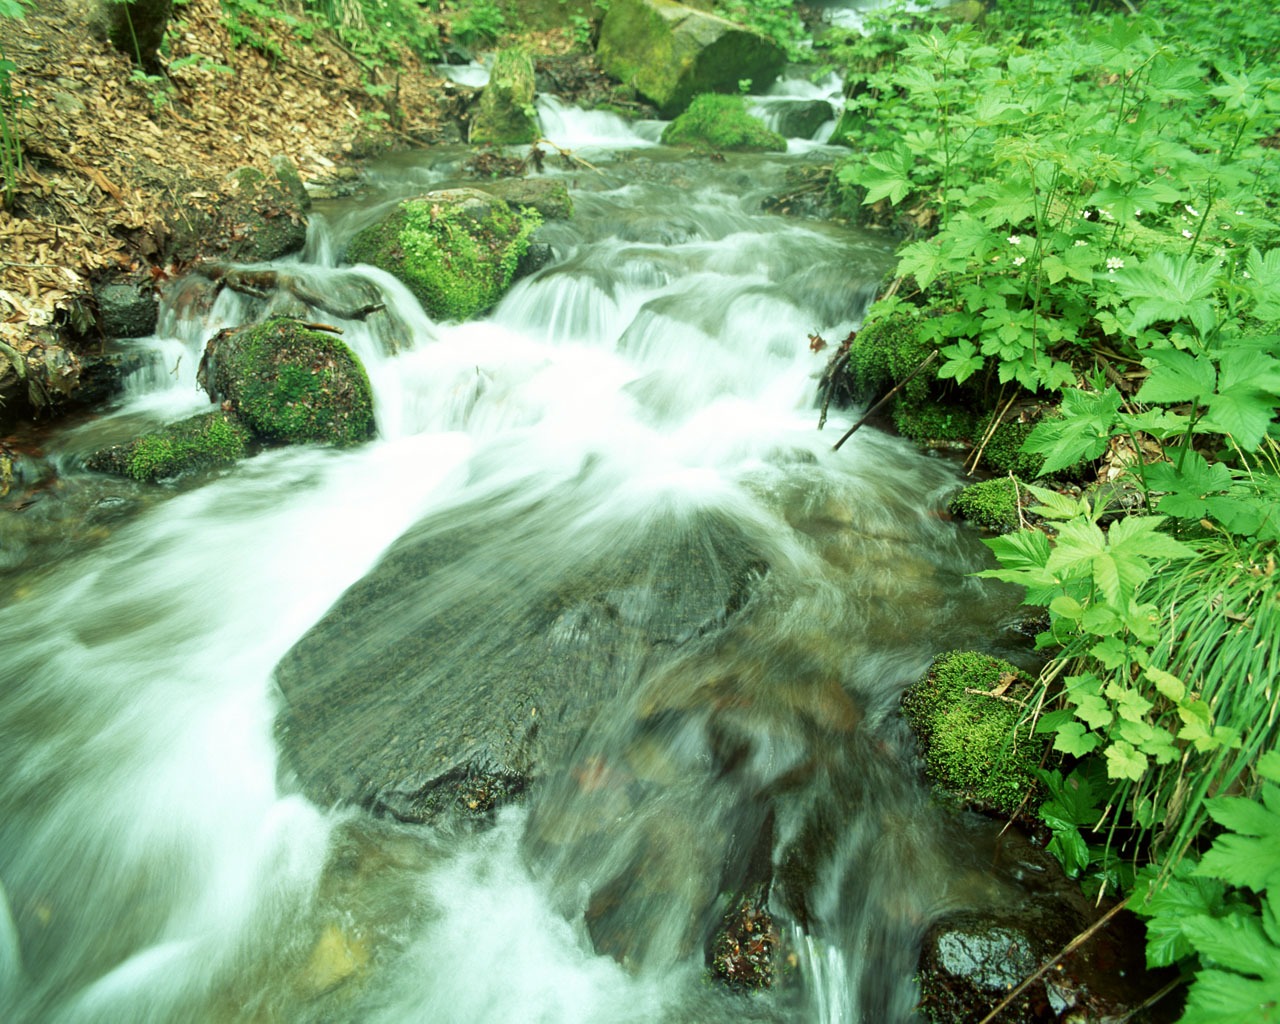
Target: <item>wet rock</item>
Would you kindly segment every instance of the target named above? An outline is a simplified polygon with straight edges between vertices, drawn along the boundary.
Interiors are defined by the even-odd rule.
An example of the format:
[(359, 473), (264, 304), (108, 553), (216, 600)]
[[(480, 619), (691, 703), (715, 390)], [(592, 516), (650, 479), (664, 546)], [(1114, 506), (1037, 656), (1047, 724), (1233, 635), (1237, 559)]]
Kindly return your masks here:
[(246, 454), (250, 436), (244, 425), (231, 413), (220, 410), (195, 416), (142, 436), (127, 444), (113, 445), (93, 453), (86, 461), (86, 468), (143, 481), (159, 480), (185, 473), (233, 463)]
[(551, 178), (505, 178), (486, 182), (476, 187), (521, 210), (534, 209), (545, 220), (567, 220), (573, 217), (573, 204), (563, 180)]
[(831, 105), (826, 100), (812, 100), (788, 104), (778, 115), (776, 126), (777, 132), (787, 138), (810, 139), (826, 123), (832, 119)]
[(157, 304), (152, 290), (129, 284), (115, 283), (95, 288), (94, 292), (103, 332), (109, 338), (135, 338), (148, 336), (154, 332), (157, 321)]
[[(275, 676), (285, 702), (276, 724), (283, 765), (308, 797), (322, 806), (346, 802), (409, 821), (472, 816), (516, 797), (553, 764), (567, 758), (572, 744), (600, 710), (633, 689), (643, 666), (725, 620), (740, 602), (757, 563), (752, 546), (737, 528), (716, 518), (660, 538), (643, 532), (613, 553), (565, 564), (556, 556), (565, 540), (548, 523), (573, 523), (573, 501), (565, 498), (554, 510), (518, 501), (505, 510), (487, 509), (489, 527), (454, 529), (449, 514), (419, 523), (280, 661)], [(516, 598), (507, 578), (513, 570), (521, 575), (521, 593), (538, 596)]]
[(29, 345), (22, 352), (0, 341), (0, 430), (26, 420), (37, 420), (95, 405), (119, 392), (125, 374), (140, 361), (136, 355), (114, 352), (79, 353), (59, 343), (53, 330), (39, 328), (30, 330)]
[(697, 94), (708, 92), (737, 93), (740, 80), (749, 79), (758, 92), (773, 82), (785, 63), (785, 53), (774, 41), (760, 33), (671, 0), (614, 0), (602, 25), (596, 56), (607, 73), (632, 87), (656, 105), (664, 118), (671, 118), (683, 111)]
[(198, 374), (199, 384), (227, 411), (235, 412), (254, 435), (266, 441), (289, 443), (317, 442), (346, 446), (370, 439), (375, 431), (371, 388), (362, 363), (334, 334), (311, 329), (288, 317), (275, 317), (257, 325), (222, 330), (207, 343)]
[(352, 263), (369, 263), (397, 276), (414, 293), (433, 320), (463, 320), (488, 310), (499, 300), (509, 286), (532, 233), (542, 220), (535, 211), (515, 211), (504, 201), (478, 189), (455, 189), (432, 192), (399, 203), (385, 219), (359, 232), (347, 247), (346, 260)]
[[(1009, 887), (991, 906), (956, 909), (933, 923), (924, 937), (919, 968), (922, 1016), (935, 1024), (977, 1024), (1015, 987), (1055, 956), (1107, 911), (1109, 904), (1097, 909), (1075, 882), (1064, 878), (1055, 861), (1019, 833), (1010, 832), (997, 841), (995, 868)], [(1147, 971), (1144, 959), (1145, 938), (1143, 924), (1123, 911), (1021, 994), (998, 1018), (1010, 1024), (1047, 1024), (1051, 1022), (1102, 1022), (1128, 1020), (1130, 1014), (1169, 979), (1168, 972)]]
[(721, 923), (710, 951), (711, 974), (733, 988), (754, 989), (771, 987), (774, 981), (775, 962), (779, 936), (766, 905), (767, 894), (763, 885), (756, 885), (751, 891), (733, 900)]
[(528, 53), (518, 48), (501, 50), (495, 57), (488, 83), (482, 92), (478, 110), (471, 124), (470, 139), (471, 144), (519, 145), (531, 143), (541, 135), (533, 106), (535, 91), (533, 60)]

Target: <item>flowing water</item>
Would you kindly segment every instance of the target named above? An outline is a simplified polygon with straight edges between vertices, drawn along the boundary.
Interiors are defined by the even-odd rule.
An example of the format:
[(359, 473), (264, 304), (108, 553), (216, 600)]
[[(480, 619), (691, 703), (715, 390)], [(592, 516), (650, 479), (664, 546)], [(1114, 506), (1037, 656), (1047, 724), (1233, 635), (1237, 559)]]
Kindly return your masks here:
[[(812, 333), (836, 343), (857, 324), (890, 257), (884, 241), (757, 211), (802, 155), (693, 160), (655, 146), (656, 130), (546, 104), (550, 136), (590, 163), (559, 170), (575, 195), (576, 218), (544, 227), (553, 262), (517, 285), (486, 319), (433, 325), (403, 288), (379, 272), (336, 268), (334, 255), (385, 199), (448, 183), (464, 154), (441, 151), (393, 160), (377, 170), (378, 198), (318, 210), (307, 253), (288, 267), (324, 290), (377, 287), (387, 311), (339, 325), (368, 368), (377, 395), (378, 439), (356, 450), (274, 449), (209, 478), (138, 487), (87, 475), (77, 461), (92, 448), (207, 406), (193, 379), (202, 344), (217, 328), (259, 316), (263, 303), (183, 281), (169, 289), (158, 335), (136, 343), (149, 357), (119, 408), (50, 441), (54, 476), (23, 511), (4, 509), (5, 571), (0, 610), (0, 1001), (8, 1021), (500, 1022), (777, 1021), (886, 1024), (910, 1018), (917, 942), (930, 919), (985, 886), (971, 846), (929, 801), (894, 705), (936, 651), (994, 636), (1014, 611), (1008, 595), (966, 575), (984, 563), (980, 544), (937, 513), (959, 481), (953, 466), (868, 428), (833, 453), (834, 430), (816, 432), (816, 385), (828, 353), (810, 351)], [(272, 682), (275, 664), (404, 531), (425, 519), (486, 540), (452, 580), (493, 598), (456, 640), (479, 651), (503, 646), (508, 626), (579, 565), (643, 543), (661, 550), (668, 531), (700, 544), (714, 523), (730, 523), (768, 561), (745, 606), (715, 638), (684, 642), (592, 712), (562, 766), (548, 766), (524, 804), (500, 810), (490, 828), (416, 826), (308, 802), (280, 769), (271, 725), (282, 700)], [(759, 995), (730, 994), (707, 980), (703, 944), (727, 897), (720, 886), (760, 852), (775, 865), (780, 984)], [(10, 526), (56, 506), (64, 518), (35, 539)], [(637, 588), (618, 607), (665, 599)]]

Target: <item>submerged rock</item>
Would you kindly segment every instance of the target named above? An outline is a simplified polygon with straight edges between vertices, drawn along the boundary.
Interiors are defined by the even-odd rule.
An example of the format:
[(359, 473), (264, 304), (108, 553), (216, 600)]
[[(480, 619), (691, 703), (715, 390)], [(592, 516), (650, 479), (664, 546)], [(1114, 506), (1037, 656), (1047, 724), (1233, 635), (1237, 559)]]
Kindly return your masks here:
[(525, 50), (511, 48), (499, 52), (494, 59), (489, 80), (481, 95), (478, 111), (471, 125), (470, 140), (471, 144), (520, 145), (534, 142), (540, 135), (536, 113), (533, 107), (535, 89), (533, 60)]
[(279, 316), (256, 325), (222, 330), (207, 343), (197, 378), (203, 388), (227, 410), (235, 412), (255, 436), (267, 441), (289, 443), (315, 442), (348, 445), (370, 439), (375, 431), (371, 387), (363, 366), (347, 346), (331, 333), (308, 328), (297, 320)]
[(786, 62), (785, 51), (765, 35), (717, 16), (668, 0), (614, 0), (602, 25), (596, 56), (605, 71), (655, 104), (664, 118), (671, 118), (683, 111), (697, 94), (707, 92), (737, 93), (741, 81), (749, 79), (754, 89), (761, 92), (774, 81)]
[[(566, 538), (545, 536), (548, 508), (520, 504), (505, 514), (490, 512), (490, 527), (451, 528), (449, 515), (423, 521), (407, 533), (283, 658), (274, 674), (285, 701), (277, 722), (282, 762), (306, 795), (322, 806), (351, 803), (410, 822), (471, 815), (512, 800), (553, 763), (559, 762), (598, 710), (632, 689), (644, 664), (725, 620), (741, 602), (757, 558), (739, 529), (716, 519), (667, 536), (639, 538), (613, 553), (566, 565), (559, 560)], [(574, 506), (565, 501), (562, 519), (571, 523)]]
[(349, 244), (345, 258), (352, 263), (368, 263), (389, 272), (405, 283), (434, 320), (462, 320), (485, 312), (498, 301), (512, 282), (520, 261), (541, 218), (531, 208), (516, 212), (506, 202), (476, 188), (435, 191), (400, 203), (385, 219), (359, 232)]

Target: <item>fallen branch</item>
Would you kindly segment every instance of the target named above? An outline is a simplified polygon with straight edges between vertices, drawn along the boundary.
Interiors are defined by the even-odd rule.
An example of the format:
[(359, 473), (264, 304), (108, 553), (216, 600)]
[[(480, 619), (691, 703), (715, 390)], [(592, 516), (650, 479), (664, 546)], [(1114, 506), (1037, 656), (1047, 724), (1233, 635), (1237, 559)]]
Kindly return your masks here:
[(939, 356), (939, 350), (933, 350), (908, 376), (893, 388), (872, 406), (861, 419), (854, 424), (833, 446), (833, 451), (837, 450), (883, 406)]

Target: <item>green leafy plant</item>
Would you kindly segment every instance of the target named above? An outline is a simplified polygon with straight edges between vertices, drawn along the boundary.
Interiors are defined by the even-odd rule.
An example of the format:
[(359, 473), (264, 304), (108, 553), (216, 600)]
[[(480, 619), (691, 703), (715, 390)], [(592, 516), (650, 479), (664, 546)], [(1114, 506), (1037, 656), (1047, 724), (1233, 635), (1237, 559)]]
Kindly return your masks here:
[(450, 25), (451, 34), (458, 43), (469, 48), (492, 44), (498, 40), (507, 29), (506, 17), (495, 0), (479, 0), (474, 3), (468, 3)]
[(1152, 968), (1194, 958), (1200, 965), (1188, 992), (1182, 1024), (1273, 1024), (1280, 1020), (1280, 784), (1280, 754), (1272, 750), (1259, 759), (1256, 770), (1260, 783), (1255, 797), (1217, 797), (1207, 802), (1209, 815), (1223, 829), (1198, 864), (1189, 859), (1171, 873), (1144, 872), (1131, 907), (1148, 918), (1147, 961)]
[[(23, 156), (21, 138), (20, 111), (30, 100), (13, 90), (12, 75), (18, 68), (0, 49), (0, 171), (4, 178), (3, 194), (5, 207), (12, 205), (18, 176), (23, 172)], [(21, 20), (25, 15), (25, 7), (30, 5), (30, 0), (0, 0), (0, 17)]]

